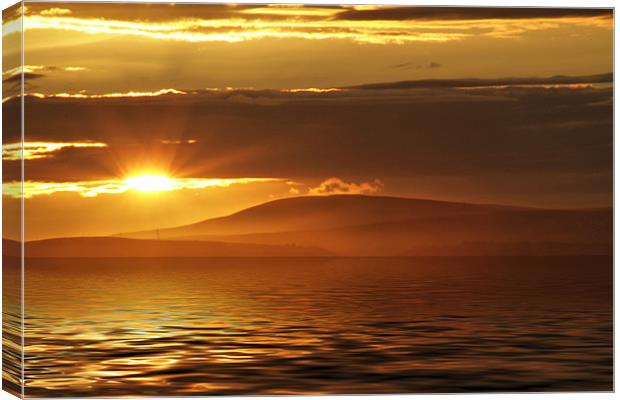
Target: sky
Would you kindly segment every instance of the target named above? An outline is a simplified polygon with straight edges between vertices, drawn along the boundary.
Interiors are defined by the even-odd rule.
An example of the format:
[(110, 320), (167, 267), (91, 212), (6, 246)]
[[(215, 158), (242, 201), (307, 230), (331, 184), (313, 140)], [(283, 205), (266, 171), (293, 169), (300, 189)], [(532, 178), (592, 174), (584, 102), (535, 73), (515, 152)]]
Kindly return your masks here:
[[(181, 225), (223, 215), (281, 197), (349, 193), (558, 208), (611, 207), (612, 198), (612, 102), (613, 26), (612, 11), (601, 9), (497, 8), (452, 8), (385, 6), (336, 6), (44, 3), (26, 3), (23, 22), (25, 31), (25, 66), (19, 68), (19, 13), (15, 10), (3, 14), (3, 107), (6, 116), (20, 111), (19, 87), (23, 74), (25, 98), (25, 235), (27, 239), (110, 234)], [(10, 207), (19, 203), (20, 125), (14, 117), (3, 120), (4, 202)]]

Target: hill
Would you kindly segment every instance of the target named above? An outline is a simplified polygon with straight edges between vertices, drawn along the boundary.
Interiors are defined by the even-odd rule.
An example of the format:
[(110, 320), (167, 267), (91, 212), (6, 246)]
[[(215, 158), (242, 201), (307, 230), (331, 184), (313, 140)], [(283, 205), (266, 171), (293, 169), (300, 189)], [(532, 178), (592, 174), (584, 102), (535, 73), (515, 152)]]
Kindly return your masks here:
[(360, 195), (335, 195), (331, 196), (307, 196), (276, 200), (252, 207), (224, 217), (210, 219), (196, 223), (172, 228), (123, 234), (123, 237), (153, 239), (159, 235), (160, 238), (172, 238), (211, 235), (238, 235), (242, 234), (299, 231), (336, 228), (394, 221), (408, 220), (422, 217), (468, 215), (476, 215), (503, 210), (515, 209), (516, 207), (448, 202), (432, 200)]
[[(212, 219), (185, 226), (160, 230), (161, 237), (179, 240), (198, 240), (276, 245), (293, 245), (319, 247), (338, 255), (363, 256), (426, 255), (551, 255), (612, 254), (613, 217), (611, 209), (583, 210), (552, 210), (436, 201), (372, 196), (341, 195), (341, 196), (306, 197), (278, 200), (247, 209), (227, 217)], [(129, 234), (136, 237), (154, 237), (155, 231)]]

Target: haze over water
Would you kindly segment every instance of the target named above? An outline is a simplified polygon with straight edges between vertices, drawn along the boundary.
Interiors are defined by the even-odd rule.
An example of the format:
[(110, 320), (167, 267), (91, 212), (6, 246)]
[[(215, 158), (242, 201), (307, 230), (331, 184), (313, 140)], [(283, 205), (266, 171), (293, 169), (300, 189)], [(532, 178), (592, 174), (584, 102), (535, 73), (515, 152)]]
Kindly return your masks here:
[(28, 259), (25, 299), (26, 395), (35, 397), (82, 396), (359, 393), (602, 390), (612, 390), (612, 259), (608, 257), (502, 257), (439, 258), (235, 258), (121, 259)]

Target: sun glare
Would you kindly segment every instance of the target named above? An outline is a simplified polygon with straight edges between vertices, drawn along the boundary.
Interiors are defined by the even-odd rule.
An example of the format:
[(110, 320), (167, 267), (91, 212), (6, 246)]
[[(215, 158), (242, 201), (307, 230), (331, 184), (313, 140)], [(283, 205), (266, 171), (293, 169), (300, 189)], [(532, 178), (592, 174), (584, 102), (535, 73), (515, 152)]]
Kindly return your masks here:
[(172, 190), (174, 185), (173, 184), (173, 180), (165, 176), (159, 175), (140, 175), (127, 178), (125, 181), (126, 186), (130, 189), (146, 192), (152, 192)]

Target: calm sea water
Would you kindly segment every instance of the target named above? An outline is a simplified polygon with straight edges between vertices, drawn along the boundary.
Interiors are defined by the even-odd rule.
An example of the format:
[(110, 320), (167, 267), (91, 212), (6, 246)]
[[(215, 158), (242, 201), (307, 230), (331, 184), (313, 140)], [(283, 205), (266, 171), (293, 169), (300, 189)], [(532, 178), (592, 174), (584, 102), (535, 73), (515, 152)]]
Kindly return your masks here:
[(601, 390), (612, 390), (612, 258), (548, 258), (390, 258), (170, 259), (48, 259), (28, 260), (26, 269), (26, 396), (76, 396), (282, 394)]

